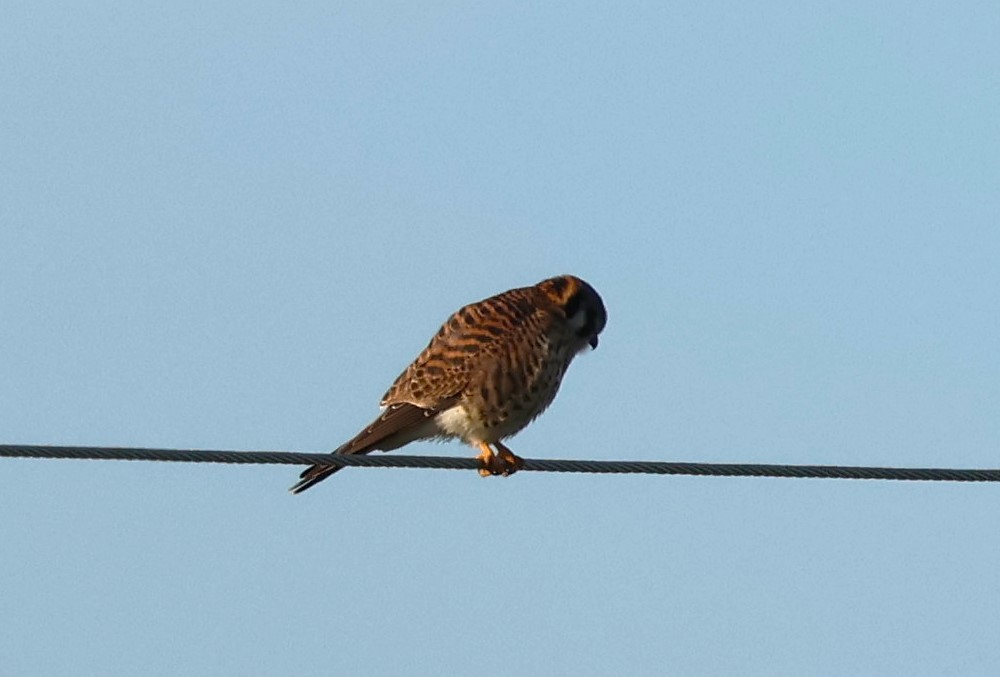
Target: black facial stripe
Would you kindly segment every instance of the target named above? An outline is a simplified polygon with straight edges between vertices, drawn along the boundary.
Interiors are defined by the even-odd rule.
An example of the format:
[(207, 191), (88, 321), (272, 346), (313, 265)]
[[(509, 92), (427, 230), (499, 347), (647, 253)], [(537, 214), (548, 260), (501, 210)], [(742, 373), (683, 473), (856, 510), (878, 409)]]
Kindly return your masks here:
[(581, 338), (588, 338), (593, 335), (597, 325), (597, 319), (596, 315), (592, 310), (588, 310), (586, 314), (586, 319), (584, 324), (577, 333), (577, 336)]
[(578, 293), (573, 295), (567, 302), (564, 307), (564, 311), (567, 318), (572, 317), (576, 314), (580, 307), (582, 302), (582, 295)]

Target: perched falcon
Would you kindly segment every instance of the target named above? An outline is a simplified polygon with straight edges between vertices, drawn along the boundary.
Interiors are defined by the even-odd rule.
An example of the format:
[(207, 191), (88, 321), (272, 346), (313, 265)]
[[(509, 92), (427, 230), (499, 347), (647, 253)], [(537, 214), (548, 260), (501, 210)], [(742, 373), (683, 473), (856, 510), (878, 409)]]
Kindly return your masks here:
[[(595, 349), (606, 322), (606, 310), (598, 293), (582, 279), (567, 275), (544, 280), (533, 286), (513, 289), (461, 308), (444, 323), (423, 352), (399, 376), (381, 400), (382, 414), (353, 439), (336, 449), (333, 454), (364, 454), (397, 449), (415, 440), (457, 438), (480, 450), (481, 475), (509, 475), (517, 470), (523, 461), (500, 441), (519, 432), (551, 404), (572, 359), (588, 346)], [(318, 464), (307, 468), (290, 491), (301, 493), (340, 469)]]

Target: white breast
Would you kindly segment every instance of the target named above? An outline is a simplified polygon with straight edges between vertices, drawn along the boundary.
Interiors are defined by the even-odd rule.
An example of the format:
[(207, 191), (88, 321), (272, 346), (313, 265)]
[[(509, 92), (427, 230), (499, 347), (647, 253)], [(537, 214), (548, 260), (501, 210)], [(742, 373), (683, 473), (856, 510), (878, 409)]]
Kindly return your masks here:
[(477, 420), (469, 415), (465, 407), (460, 404), (443, 411), (438, 414), (435, 419), (438, 426), (445, 434), (457, 437), (467, 442), (490, 441), (489, 431)]

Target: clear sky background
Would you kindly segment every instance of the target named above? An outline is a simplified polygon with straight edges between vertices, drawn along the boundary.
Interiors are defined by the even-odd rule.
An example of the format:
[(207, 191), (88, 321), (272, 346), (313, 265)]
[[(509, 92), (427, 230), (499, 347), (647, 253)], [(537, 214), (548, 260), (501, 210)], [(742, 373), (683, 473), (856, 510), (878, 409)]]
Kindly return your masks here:
[[(5, 3), (0, 38), (0, 442), (302, 450), (331, 450), (374, 417), (381, 394), (451, 312), (467, 302), (567, 271), (586, 278), (603, 294), (610, 315), (600, 348), (576, 360), (552, 409), (510, 445), (528, 457), (965, 467), (1000, 467), (1000, 10), (993, 2), (705, 3), (193, 3)], [(2, 459), (0, 466), (0, 672), (6, 675), (551, 675), (983, 675), (1000, 664), (1000, 485), (524, 474), (501, 480), (453, 470), (349, 470), (298, 498), (287, 494), (298, 468)], [(458, 443), (413, 445), (411, 453), (474, 454)]]

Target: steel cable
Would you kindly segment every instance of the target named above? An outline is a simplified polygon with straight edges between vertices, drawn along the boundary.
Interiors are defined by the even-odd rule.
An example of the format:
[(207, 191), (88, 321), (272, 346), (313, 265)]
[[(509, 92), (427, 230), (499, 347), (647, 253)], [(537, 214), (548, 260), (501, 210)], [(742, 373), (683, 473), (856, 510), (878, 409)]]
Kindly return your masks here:
[[(893, 480), (906, 481), (1000, 482), (1000, 469), (967, 469), (802, 465), (751, 464), (557, 459), (525, 459), (521, 471), (616, 474), (650, 474), (706, 476), (799, 478)], [(325, 465), (359, 467), (424, 468), (468, 470), (481, 468), (480, 463), (476, 458), (403, 455), (334, 455), (327, 453), (315, 453), (276, 451), (251, 451), (74, 446), (22, 445), (0, 445), (0, 457), (65, 459), (155, 461), (201, 463), (310, 465), (318, 463)]]

